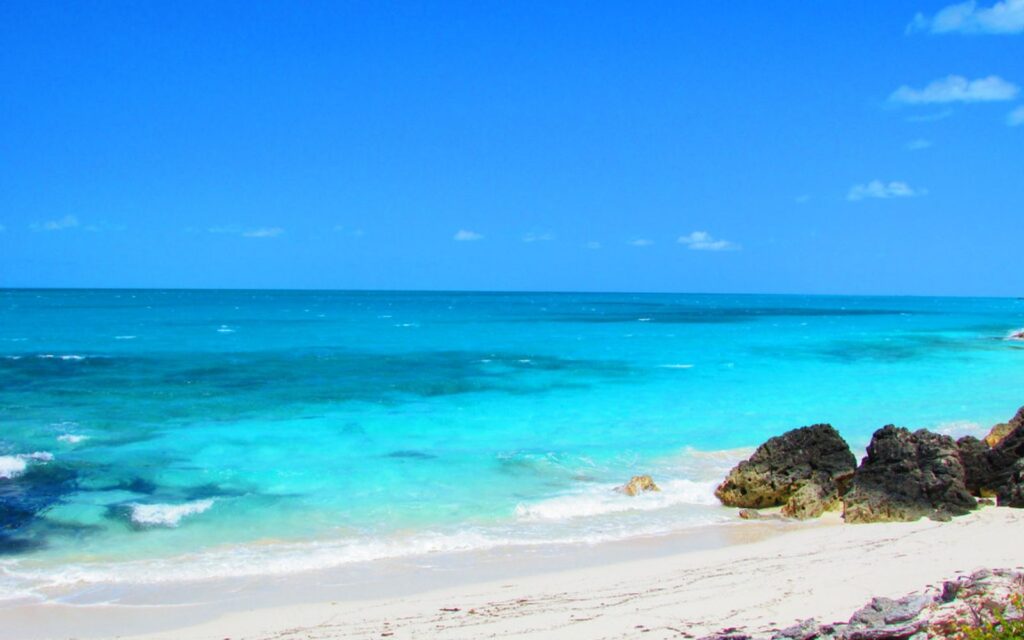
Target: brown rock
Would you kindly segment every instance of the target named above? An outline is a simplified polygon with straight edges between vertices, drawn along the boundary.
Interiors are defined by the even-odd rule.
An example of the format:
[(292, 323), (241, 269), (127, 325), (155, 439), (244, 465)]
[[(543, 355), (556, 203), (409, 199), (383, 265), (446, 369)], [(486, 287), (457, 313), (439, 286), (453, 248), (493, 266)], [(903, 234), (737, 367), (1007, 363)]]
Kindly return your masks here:
[(857, 462), (846, 443), (831, 425), (819, 424), (794, 430), (770, 439), (760, 446), (750, 458), (733, 468), (725, 480), (716, 490), (715, 495), (727, 506), (756, 509), (783, 506), (784, 515), (800, 518), (816, 517), (835, 504), (846, 480), (852, 475)]
[(660, 491), (660, 489), (653, 480), (650, 475), (641, 475), (637, 476), (633, 476), (629, 482), (618, 489), (629, 496), (635, 496), (643, 492), (654, 491)]

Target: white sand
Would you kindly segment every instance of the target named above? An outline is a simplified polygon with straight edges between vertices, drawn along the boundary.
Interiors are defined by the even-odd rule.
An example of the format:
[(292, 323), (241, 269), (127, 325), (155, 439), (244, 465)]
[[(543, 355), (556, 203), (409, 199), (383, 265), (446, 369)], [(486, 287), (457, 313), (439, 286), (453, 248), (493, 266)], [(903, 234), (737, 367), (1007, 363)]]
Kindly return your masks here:
[[(749, 544), (606, 565), (433, 591), (398, 598), (319, 603), (229, 613), (205, 624), (139, 637), (154, 640), (227, 639), (425, 638), (470, 639), (493, 637), (567, 638), (680, 637), (681, 632), (698, 635), (733, 626), (753, 633), (814, 616), (825, 622), (843, 621), (873, 596), (899, 597), (977, 568), (1018, 567), (1024, 563), (1024, 511), (990, 507), (947, 523), (844, 525), (837, 520)], [(111, 637), (116, 636), (117, 615), (110, 616)]]

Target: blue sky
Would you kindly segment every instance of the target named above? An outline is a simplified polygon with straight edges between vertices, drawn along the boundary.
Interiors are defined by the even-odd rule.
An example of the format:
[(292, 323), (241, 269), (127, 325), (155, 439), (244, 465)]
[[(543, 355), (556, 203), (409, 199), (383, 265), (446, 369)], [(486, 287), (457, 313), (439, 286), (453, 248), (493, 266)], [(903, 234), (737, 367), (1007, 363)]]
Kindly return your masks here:
[(1024, 213), (1024, 0), (956, 4), (922, 1), (871, 3), (526, 2), (92, 3), (3, 2), (0, 18), (0, 286), (242, 287), (665, 291), (1024, 295), (1019, 263)]

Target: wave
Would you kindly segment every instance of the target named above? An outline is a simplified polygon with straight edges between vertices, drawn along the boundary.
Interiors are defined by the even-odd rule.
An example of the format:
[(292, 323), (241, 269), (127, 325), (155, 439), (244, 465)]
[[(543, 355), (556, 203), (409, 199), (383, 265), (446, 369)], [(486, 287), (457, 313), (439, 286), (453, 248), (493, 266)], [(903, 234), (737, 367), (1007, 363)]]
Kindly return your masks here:
[(48, 452), (36, 452), (28, 454), (8, 455), (0, 456), (0, 479), (12, 479), (21, 475), (27, 470), (29, 462), (49, 462), (53, 460), (53, 455)]
[(1005, 340), (1018, 341), (1024, 341), (1024, 328), (1020, 328), (1013, 330), (1009, 331), (1004, 338)]
[(719, 504), (713, 493), (717, 482), (699, 482), (683, 479), (660, 482), (661, 491), (645, 493), (632, 498), (615, 490), (617, 485), (603, 484), (530, 504), (519, 504), (516, 509), (517, 519), (524, 521), (556, 521), (634, 511), (653, 511), (681, 505), (694, 505), (711, 506)]
[(57, 437), (57, 441), (70, 444), (77, 444), (87, 440), (89, 436), (77, 434), (64, 434)]
[(181, 520), (186, 517), (203, 513), (212, 507), (214, 503), (214, 499), (205, 499), (181, 504), (152, 504), (132, 503), (127, 505), (131, 511), (131, 519), (133, 523), (143, 526), (153, 526), (174, 527), (178, 526)]
[(232, 328), (227, 325), (221, 325), (216, 331), (219, 333), (224, 333), (226, 334), (235, 332), (235, 329)]
[(114, 337), (115, 340), (131, 340), (136, 339), (137, 336), (133, 335), (119, 335)]
[(65, 361), (78, 361), (85, 360), (88, 356), (79, 355), (75, 354), (66, 355), (44, 354), (39, 354), (35, 357), (42, 359), (57, 359)]
[(675, 369), (689, 369), (694, 367), (696, 365), (690, 364), (664, 364), (660, 366), (659, 364), (660, 368)]

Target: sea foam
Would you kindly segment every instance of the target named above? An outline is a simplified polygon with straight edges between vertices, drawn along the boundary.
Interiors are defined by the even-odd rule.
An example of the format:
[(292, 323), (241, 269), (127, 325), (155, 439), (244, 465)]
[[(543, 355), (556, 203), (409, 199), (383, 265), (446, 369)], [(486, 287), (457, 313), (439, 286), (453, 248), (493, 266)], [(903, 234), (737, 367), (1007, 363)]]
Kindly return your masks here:
[(616, 485), (603, 484), (529, 504), (519, 504), (516, 508), (517, 519), (529, 521), (551, 521), (590, 517), (630, 511), (652, 511), (680, 505), (718, 505), (713, 493), (716, 482), (699, 482), (683, 479), (660, 482), (661, 491), (645, 493), (632, 497), (616, 491)]
[(203, 513), (213, 506), (214, 499), (205, 499), (179, 504), (149, 504), (133, 503), (128, 505), (131, 510), (131, 520), (136, 524), (144, 526), (153, 526), (176, 527), (183, 518)]
[(48, 462), (53, 460), (53, 455), (48, 452), (33, 452), (35, 453), (14, 455), (0, 456), (0, 479), (13, 479), (23, 474), (27, 470), (29, 461)]

